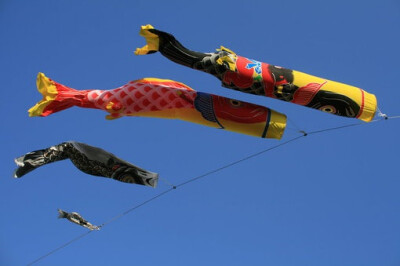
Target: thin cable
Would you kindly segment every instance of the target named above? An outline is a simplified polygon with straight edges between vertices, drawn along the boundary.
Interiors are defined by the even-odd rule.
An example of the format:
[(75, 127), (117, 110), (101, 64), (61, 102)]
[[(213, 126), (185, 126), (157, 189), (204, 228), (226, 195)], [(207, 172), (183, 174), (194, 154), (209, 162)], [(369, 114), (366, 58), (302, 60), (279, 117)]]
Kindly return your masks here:
[(335, 127), (319, 130), (308, 132), (308, 134), (316, 134), (324, 132), (331, 131), (344, 128), (359, 126), (363, 125), (367, 125), (371, 123), (378, 122), (380, 122), (386, 120), (390, 118), (392, 119), (397, 118), (399, 118), (400, 116), (390, 117), (378, 119), (373, 120), (368, 123), (355, 123), (341, 126)]
[[(353, 123), (355, 124), (350, 124), (336, 127), (330, 128), (319, 130), (308, 132), (308, 134), (316, 134), (328, 131), (331, 131), (344, 128), (352, 127), (356, 126), (365, 125), (361, 123)], [(372, 120), (371, 122), (373, 122)]]
[(378, 115), (379, 117), (383, 117), (384, 119), (388, 119), (388, 116), (382, 112), (378, 106), (377, 107)]
[[(172, 188), (160, 193), (153, 197), (139, 204), (112, 218), (108, 221), (100, 225), (99, 228), (100, 228), (118, 219), (132, 211), (156, 199), (166, 194), (176, 188)], [(69, 241), (57, 248), (44, 255), (33, 261), (26, 265), (32, 265), (47, 257), (61, 249), (78, 240), (86, 236), (93, 231), (87, 231), (86, 233), (82, 234), (75, 238)]]
[(176, 186), (174, 185), (166, 179), (164, 178), (159, 177), (158, 179), (160, 179), (158, 180), (169, 186), (173, 188)]
[(44, 255), (33, 261), (26, 265), (32, 265), (37, 262), (47, 257), (61, 249), (76, 241), (77, 241), (82, 238), (86, 236), (92, 232), (94, 231), (89, 231), (69, 241), (57, 248)]
[[(192, 182), (209, 175), (222, 170), (239, 163), (244, 161), (262, 154), (269, 151), (284, 145), (303, 137), (304, 136), (298, 136), (287, 141), (274, 146), (246, 157), (216, 169), (208, 172), (199, 176), (192, 178), (180, 184), (162, 192), (147, 200), (146, 200), (139, 204), (132, 207), (120, 214), (115, 216), (109, 220), (100, 225), (99, 224), (99, 229), (110, 223), (116, 220), (141, 207), (162, 196), (170, 192), (178, 187), (180, 187)], [(57, 248), (35, 260), (27, 265), (32, 265), (37, 262), (56, 252), (61, 249), (93, 232), (89, 231), (69, 241), (63, 245)]]
[(175, 186), (173, 186), (169, 189), (164, 191), (149, 199), (139, 204), (116, 216), (112, 218), (108, 221), (100, 225), (99, 227), (103, 227), (103, 226), (112, 222), (118, 219), (132, 211), (158, 198), (168, 193), (177, 188), (185, 185), (199, 179), (227, 168), (244, 161), (257, 156), (274, 149), (289, 143), (302, 137), (304, 136), (297, 136), (287, 141), (274, 146), (246, 157), (223, 166), (208, 172), (199, 176), (194, 177), (186, 181)]
[(299, 139), (299, 138), (304, 137), (303, 134), (302, 136), (298, 136), (291, 139), (285, 142), (281, 143), (269, 148), (259, 152), (253, 154), (233, 162), (226, 165), (213, 170), (206, 173), (192, 178), (188, 180), (177, 185), (176, 186), (176, 187), (180, 187), (209, 175), (215, 173), (232, 166), (252, 158), (260, 155), (269, 151), (277, 148), (282, 146)]
[(298, 133), (300, 131), (298, 129), (293, 127), (287, 126), (286, 125), (285, 132), (289, 131)]
[(296, 123), (294, 123), (294, 122), (291, 118), (287, 117), (287, 119), (290, 123), (294, 125), (294, 127), (299, 131), (297, 132), (302, 132), (300, 133), (304, 132), (299, 126), (298, 127)]
[(170, 192), (176, 188), (174, 187), (160, 193), (153, 197), (147, 200), (146, 200), (139, 204), (132, 207), (120, 214), (112, 218), (106, 222), (105, 222), (99, 226), (100, 228), (126, 215), (132, 211), (141, 207), (162, 196)]
[[(368, 123), (356, 123), (352, 124), (319, 130), (306, 133), (305, 131), (298, 131), (304, 135), (295, 137), (289, 140), (266, 149), (243, 158), (198, 176), (191, 178), (186, 181), (174, 186), (170, 184), (172, 187), (141, 203), (130, 208), (124, 212), (116, 216), (105, 222), (99, 226), (100, 228), (110, 223), (147, 204), (154, 200), (159, 198), (164, 195), (179, 187), (183, 186), (217, 172), (255, 157), (272, 150), (292, 142), (308, 135), (309, 134), (318, 134), (324, 132), (345, 128), (370, 124)], [(42, 256), (27, 265), (31, 265), (47, 257), (61, 249), (76, 241), (77, 241), (91, 233), (93, 231), (89, 231), (67, 242), (61, 246)], [(400, 118), (400, 116), (391, 116), (384, 119), (379, 119), (373, 120), (369, 123), (381, 121), (388, 119), (395, 119)]]

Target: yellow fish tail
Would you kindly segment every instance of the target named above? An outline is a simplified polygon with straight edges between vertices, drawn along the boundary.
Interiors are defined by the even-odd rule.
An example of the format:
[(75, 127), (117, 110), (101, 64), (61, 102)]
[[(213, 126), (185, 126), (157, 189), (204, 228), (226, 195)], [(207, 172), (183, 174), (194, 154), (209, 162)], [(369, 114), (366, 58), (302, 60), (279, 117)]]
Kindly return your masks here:
[(141, 48), (137, 48), (134, 53), (136, 54), (134, 55), (143, 55), (153, 53), (158, 51), (159, 49), (159, 36), (149, 31), (150, 29), (154, 29), (155, 28), (151, 25), (149, 24), (145, 26), (141, 26), (141, 29), (139, 33), (142, 36), (146, 39), (147, 44)]
[(47, 106), (55, 100), (58, 94), (57, 88), (56, 87), (53, 81), (47, 77), (42, 73), (38, 73), (37, 80), (36, 82), (38, 91), (43, 95), (43, 99), (40, 101), (34, 106), (28, 110), (29, 114), (30, 117), (35, 116), (45, 116), (44, 111)]

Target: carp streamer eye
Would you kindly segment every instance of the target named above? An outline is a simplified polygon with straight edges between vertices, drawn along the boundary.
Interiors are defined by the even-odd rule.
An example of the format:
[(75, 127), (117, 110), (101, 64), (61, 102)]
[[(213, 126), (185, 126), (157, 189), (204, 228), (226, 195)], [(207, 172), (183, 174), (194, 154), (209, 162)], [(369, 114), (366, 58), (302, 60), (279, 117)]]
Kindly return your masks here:
[(236, 107), (236, 108), (241, 106), (242, 104), (242, 102), (235, 100), (230, 100), (230, 102), (231, 106)]
[(319, 110), (329, 113), (334, 113), (332, 114), (336, 113), (336, 108), (334, 106), (328, 105), (327, 105), (320, 107)]

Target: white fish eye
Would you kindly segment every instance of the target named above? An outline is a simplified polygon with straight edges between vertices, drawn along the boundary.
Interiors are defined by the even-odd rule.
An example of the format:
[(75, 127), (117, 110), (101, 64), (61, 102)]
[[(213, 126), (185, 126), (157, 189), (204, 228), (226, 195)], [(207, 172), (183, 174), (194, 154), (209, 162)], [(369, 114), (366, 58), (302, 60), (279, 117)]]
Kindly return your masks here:
[(325, 106), (320, 107), (319, 110), (330, 113), (336, 113), (336, 108), (333, 106), (329, 105), (325, 105)]

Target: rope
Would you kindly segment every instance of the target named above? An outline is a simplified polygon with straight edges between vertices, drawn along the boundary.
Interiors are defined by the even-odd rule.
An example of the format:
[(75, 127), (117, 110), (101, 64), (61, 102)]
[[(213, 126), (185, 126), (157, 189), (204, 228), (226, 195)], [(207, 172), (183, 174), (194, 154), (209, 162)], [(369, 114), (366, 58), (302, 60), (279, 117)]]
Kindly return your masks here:
[(308, 134), (316, 134), (328, 131), (330, 131), (345, 128), (357, 126), (363, 125), (367, 125), (372, 123), (379, 122), (390, 119), (395, 119), (400, 118), (400, 116), (388, 116), (384, 115), (383, 117), (382, 115), (382, 119), (377, 119), (373, 120), (368, 123), (357, 123), (351, 124), (335, 127), (319, 130), (308, 132)]
[(379, 108), (378, 106), (377, 108), (378, 112), (378, 116), (384, 118), (384, 119), (388, 119), (388, 116), (386, 114), (382, 113), (380, 109)]
[[(344, 128), (352, 127), (356, 126), (365, 125), (362, 123), (353, 123), (355, 124), (351, 124), (335, 127), (319, 130), (309, 132), (308, 134), (316, 134), (324, 132), (331, 131)], [(372, 121), (370, 122), (374, 122), (376, 121)], [(379, 121), (381, 121), (380, 119)]]
[(192, 178), (188, 180), (177, 185), (176, 187), (180, 187), (209, 175), (215, 173), (232, 166), (252, 158), (260, 155), (267, 152), (287, 144), (293, 141), (297, 140), (304, 136), (297, 136), (287, 141), (274, 146), (259, 152), (253, 154), (233, 162), (226, 165), (210, 171), (206, 173)]
[(141, 207), (162, 196), (168, 193), (173, 190), (174, 190), (174, 188), (170, 188), (170, 189), (164, 191), (149, 199), (144, 201), (141, 203), (132, 207), (129, 209), (105, 222), (99, 226), (100, 228), (126, 215), (132, 211)]
[(167, 180), (163, 178), (159, 177), (158, 180), (162, 182), (168, 186), (170, 186), (172, 188), (176, 187), (175, 186)]
[[(218, 168), (196, 177), (191, 178), (184, 182), (180, 183), (180, 184), (162, 192), (147, 200), (143, 201), (143, 202), (132, 207), (120, 214), (115, 216), (109, 220), (98, 226), (101, 228), (110, 223), (126, 215), (132, 211), (137, 209), (153, 201), (170, 192), (178, 187), (180, 187), (217, 172), (239, 163), (257, 156), (274, 149), (280, 147), (293, 141), (297, 140), (304, 136), (297, 136), (287, 141), (253, 154)], [(37, 262), (56, 252), (61, 249), (93, 232), (89, 231), (79, 236), (46, 254), (28, 264), (28, 265), (32, 265)]]
[[(105, 222), (99, 226), (100, 228), (112, 222), (149, 203), (174, 190), (179, 187), (181, 187), (205, 177), (250, 159), (265, 153), (282, 146), (288, 144), (308, 135), (321, 133), (335, 130), (363, 125), (367, 125), (374, 122), (379, 122), (384, 120), (400, 118), (400, 116), (393, 116), (389, 117), (385, 115), (382, 119), (373, 120), (369, 123), (357, 123), (351, 124), (335, 127), (319, 130), (308, 132), (301, 130), (297, 131), (303, 135), (294, 137), (284, 142), (271, 147), (256, 153), (250, 155), (243, 158), (210, 171), (198, 176), (189, 179), (175, 186), (164, 180), (163, 181), (172, 187), (132, 207), (120, 214), (115, 216), (109, 220)], [(93, 231), (89, 231), (69, 241), (57, 248), (42, 256), (27, 265), (32, 265), (56, 252), (61, 249), (81, 239), (86, 236)]]
[(298, 127), (296, 123), (294, 123), (294, 122), (291, 118), (287, 117), (287, 119), (292, 125), (293, 123), (293, 126), (298, 130), (296, 131), (301, 132), (302, 131), (299, 126)]
[(69, 241), (57, 248), (44, 255), (33, 261), (26, 265), (32, 265), (37, 262), (47, 257), (61, 249), (82, 238), (86, 236), (92, 232), (94, 231), (87, 231), (86, 233), (82, 234), (79, 236)]

